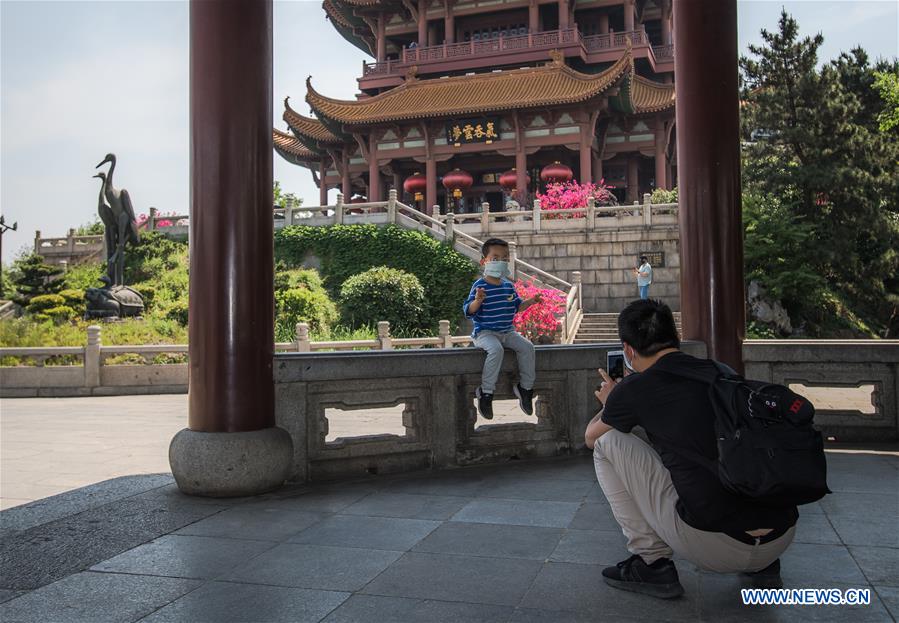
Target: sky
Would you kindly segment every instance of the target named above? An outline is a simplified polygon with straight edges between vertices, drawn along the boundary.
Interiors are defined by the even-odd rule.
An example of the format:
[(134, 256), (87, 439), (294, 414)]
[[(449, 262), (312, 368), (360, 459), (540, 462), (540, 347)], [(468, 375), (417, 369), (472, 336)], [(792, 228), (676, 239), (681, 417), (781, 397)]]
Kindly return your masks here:
[[(46, 236), (64, 236), (68, 229), (95, 220), (99, 188), (94, 167), (109, 151), (117, 154), (116, 186), (128, 189), (138, 215), (153, 206), (163, 212), (187, 214), (189, 193), (188, 114), (188, 4), (184, 1), (0, 1), (0, 210), (8, 224), (18, 221), (18, 230), (3, 234), (3, 259), (6, 263), (33, 241), (36, 229)], [(365, 55), (342, 38), (328, 23), (319, 0), (274, 1), (274, 126), (287, 129), (281, 118), (284, 97), (290, 96), (292, 107), (306, 115), (305, 80), (310, 74), (317, 90), (332, 97), (352, 99)], [(823, 63), (860, 43), (872, 58), (899, 55), (899, 3), (895, 0), (738, 0), (739, 51), (746, 54), (747, 44), (760, 42), (760, 29), (774, 30), (782, 6), (797, 19), (803, 36), (821, 32), (825, 39), (819, 55)], [(311, 205), (318, 204), (318, 192), (308, 170), (291, 165), (275, 154), (274, 173), (285, 191), (296, 193)]]

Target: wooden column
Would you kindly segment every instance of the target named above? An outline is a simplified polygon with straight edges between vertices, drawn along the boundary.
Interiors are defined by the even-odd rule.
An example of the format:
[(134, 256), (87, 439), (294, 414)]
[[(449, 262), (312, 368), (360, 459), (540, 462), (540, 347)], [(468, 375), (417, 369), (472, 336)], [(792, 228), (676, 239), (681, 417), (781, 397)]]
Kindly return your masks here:
[(626, 181), (627, 185), (626, 194), (626, 202), (631, 203), (638, 200), (639, 190), (639, 182), (638, 178), (639, 168), (638, 154), (629, 154), (627, 162), (627, 174)]
[(589, 136), (585, 136), (587, 129), (583, 127), (581, 129), (581, 137), (579, 151), (580, 177), (579, 182), (583, 184), (592, 183), (592, 166), (591, 141)]
[(190, 163), (191, 181), (190, 226), (189, 430), (207, 433), (255, 431), (275, 426), (273, 371), (274, 338), (272, 200), (272, 1), (237, 0), (229, 2), (193, 1), (190, 5)]
[(425, 199), (426, 203), (425, 207), (422, 211), (427, 214), (431, 214), (433, 207), (437, 202), (437, 189), (436, 162), (431, 155), (426, 162), (426, 195)]
[(344, 201), (348, 203), (350, 201), (352, 194), (352, 189), (349, 168), (349, 160), (344, 153), (342, 157), (341, 187), (341, 191), (344, 197)]
[(376, 59), (379, 63), (386, 59), (386, 44), (385, 25), (386, 19), (383, 13), (380, 13), (377, 18), (377, 44)]
[(418, 0), (418, 38), (417, 43), (419, 47), (427, 45), (427, 19), (426, 14), (428, 6), (426, 0)]
[(539, 32), (539, 6), (536, 0), (530, 0), (528, 11), (529, 25), (528, 27), (531, 34)]
[(569, 11), (568, 0), (558, 0), (558, 7), (559, 15), (558, 19), (559, 23), (559, 29), (562, 30), (569, 28)]
[(671, 8), (663, 9), (661, 22), (662, 38), (662, 44), (667, 45), (672, 44), (671, 12)]
[(667, 188), (666, 177), (665, 136), (666, 138), (664, 123), (660, 118), (656, 121), (655, 138), (655, 188)]
[(320, 201), (319, 205), (323, 206), (327, 204), (327, 193), (328, 189), (325, 181), (326, 171), (326, 167), (323, 158), (320, 162), (319, 171), (319, 181)]
[(377, 142), (373, 134), (369, 138), (368, 165), (369, 163), (369, 190), (367, 198), (369, 202), (382, 201), (382, 187), (379, 168), (377, 161)]
[(624, 0), (624, 28), (625, 32), (629, 32), (635, 30), (635, 7), (634, 0)]
[(593, 156), (593, 179), (596, 184), (603, 180), (604, 176), (603, 171), (603, 165), (601, 157), (595, 154)]
[(599, 17), (598, 26), (600, 34), (609, 34), (609, 17), (607, 13), (602, 13)]
[(677, 122), (680, 248), (681, 270), (681, 304), (684, 338), (705, 341), (710, 356), (742, 371), (741, 346), (745, 329), (742, 228), (741, 220), (737, 26), (737, 0), (694, 0), (674, 2), (674, 45), (678, 95)]
[[(516, 190), (517, 196), (516, 200), (520, 203), (524, 202), (527, 195), (527, 173), (526, 154), (523, 145), (516, 151), (515, 170), (516, 168)], [(522, 209), (524, 209), (523, 204)]]
[(451, 44), (455, 42), (455, 31), (453, 7), (453, 0), (445, 0), (445, 17), (444, 21), (445, 41), (447, 44)]

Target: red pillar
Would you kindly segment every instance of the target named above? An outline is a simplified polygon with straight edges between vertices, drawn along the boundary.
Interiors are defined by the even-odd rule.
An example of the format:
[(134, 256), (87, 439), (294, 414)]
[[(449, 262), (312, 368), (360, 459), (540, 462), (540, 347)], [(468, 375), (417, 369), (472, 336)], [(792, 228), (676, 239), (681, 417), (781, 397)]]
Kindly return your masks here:
[(674, 3), (675, 70), (678, 93), (677, 122), (680, 248), (681, 270), (681, 304), (684, 338), (705, 341), (709, 355), (739, 370), (743, 369), (741, 348), (745, 327), (740, 177), (737, 24), (737, 0), (694, 0)]
[(446, 43), (451, 44), (455, 42), (455, 31), (453, 7), (453, 2), (450, 0), (445, 0), (445, 21), (444, 26)]
[(562, 30), (569, 28), (569, 11), (568, 0), (558, 0), (558, 7), (559, 15), (558, 19), (559, 23), (559, 29)]
[(667, 188), (666, 179), (665, 135), (664, 123), (660, 118), (656, 124), (655, 137), (655, 188)]
[(592, 164), (591, 144), (588, 140), (588, 137), (582, 137), (579, 150), (580, 162), (580, 177), (579, 182), (583, 184), (590, 183), (592, 182)]
[(533, 34), (539, 32), (539, 9), (537, 0), (530, 0), (528, 9), (529, 23), (529, 32)]
[(379, 63), (386, 59), (386, 46), (385, 23), (386, 19), (383, 13), (380, 13), (377, 18), (377, 46), (376, 59)]
[(631, 203), (639, 199), (639, 183), (638, 176), (639, 170), (638, 165), (639, 163), (637, 154), (629, 154), (627, 161), (627, 171), (626, 182), (627, 186), (626, 191), (626, 202)]
[(602, 13), (599, 17), (598, 26), (600, 34), (609, 34), (609, 17), (607, 13)]
[(352, 188), (349, 169), (349, 159), (344, 155), (342, 159), (342, 167), (341, 192), (345, 202), (349, 202), (352, 195)]
[(436, 162), (433, 157), (429, 157), (426, 161), (426, 194), (425, 198), (426, 202), (425, 209), (421, 211), (427, 214), (431, 214), (433, 210), (433, 206), (437, 204), (437, 195)]
[(207, 433), (256, 431), (274, 426), (273, 356), (274, 352), (273, 249), (271, 210), (273, 169), (272, 156), (272, 2), (239, 0), (230, 2), (195, 1), (190, 4), (190, 157), (191, 161), (189, 349), (189, 430)]
[(527, 182), (526, 184), (527, 175), (526, 154), (523, 146), (521, 146), (516, 153), (516, 163), (515, 167), (516, 171), (516, 185), (517, 201), (522, 204), (525, 200), (527, 195)]
[(663, 9), (661, 22), (662, 36), (662, 44), (667, 45), (672, 44), (671, 12), (670, 7), (667, 11)]
[(319, 181), (320, 201), (319, 205), (323, 206), (327, 204), (327, 185), (325, 181), (326, 171), (326, 167), (323, 160), (321, 160), (319, 168)]
[(595, 155), (593, 157), (593, 179), (595, 183), (598, 183), (604, 179), (602, 159), (599, 156)]
[(427, 19), (426, 15), (427, 9), (427, 4), (426, 0), (418, 0), (418, 39), (417, 43), (419, 47), (427, 45)]
[(629, 32), (635, 30), (635, 9), (634, 0), (624, 0), (624, 28), (625, 32)]
[[(382, 201), (382, 186), (380, 177), (380, 173), (377, 162), (376, 151), (371, 149), (369, 152), (369, 192), (367, 198), (369, 202)], [(373, 139), (371, 143), (374, 148), (375, 144)]]

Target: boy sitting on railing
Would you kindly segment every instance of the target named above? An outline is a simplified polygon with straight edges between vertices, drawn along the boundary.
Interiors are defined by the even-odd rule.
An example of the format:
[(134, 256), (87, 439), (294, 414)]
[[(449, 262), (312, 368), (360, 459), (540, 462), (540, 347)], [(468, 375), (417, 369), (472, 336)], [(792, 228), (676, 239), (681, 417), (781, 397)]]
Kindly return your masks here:
[(463, 306), (465, 317), (473, 321), (474, 328), (472, 336), (475, 345), (487, 352), (480, 385), (476, 391), (479, 414), (486, 419), (493, 419), (492, 399), (502, 363), (505, 347), (515, 351), (518, 363), (520, 380), (513, 389), (522, 410), (528, 415), (533, 415), (533, 388), (535, 380), (535, 352), (533, 344), (513, 329), (513, 319), (516, 313), (524, 310), (541, 300), (540, 293), (525, 301), (519, 297), (512, 282), (506, 278), (511, 275), (509, 268), (509, 244), (503, 240), (491, 237), (482, 245), (480, 262), (485, 276), (475, 281)]

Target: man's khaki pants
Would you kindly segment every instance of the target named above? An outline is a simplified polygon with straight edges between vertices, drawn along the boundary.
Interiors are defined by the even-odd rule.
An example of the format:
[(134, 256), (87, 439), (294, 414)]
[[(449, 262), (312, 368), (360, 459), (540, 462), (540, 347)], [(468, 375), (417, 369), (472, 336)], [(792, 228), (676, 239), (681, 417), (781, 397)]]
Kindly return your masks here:
[(627, 549), (633, 554), (639, 554), (648, 565), (660, 558), (670, 558), (673, 552), (706, 570), (723, 573), (738, 572), (753, 572), (763, 569), (779, 558), (793, 540), (795, 527), (791, 528), (779, 538), (764, 544), (752, 545), (741, 542), (722, 533), (702, 531), (687, 525), (674, 508), (679, 498), (670, 477), (659, 456), (646, 442), (632, 434), (611, 430), (602, 435), (594, 445), (594, 463), (598, 481), (627, 540)]

